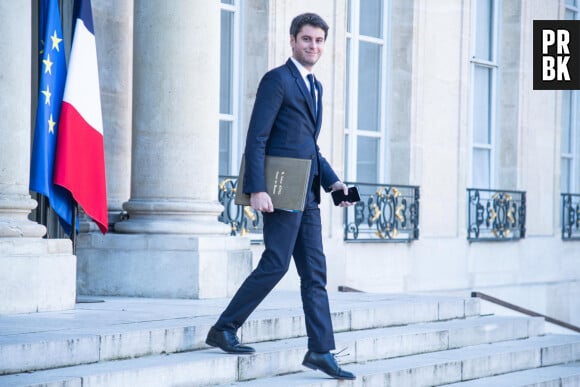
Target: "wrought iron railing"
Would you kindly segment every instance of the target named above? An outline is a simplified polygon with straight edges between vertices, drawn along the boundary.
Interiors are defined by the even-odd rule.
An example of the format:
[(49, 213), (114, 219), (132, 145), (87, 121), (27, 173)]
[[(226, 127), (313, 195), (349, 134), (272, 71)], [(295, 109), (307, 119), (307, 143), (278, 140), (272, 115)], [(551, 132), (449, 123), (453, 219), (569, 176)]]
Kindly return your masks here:
[(526, 229), (525, 225), (526, 217), (526, 193), (523, 191), (508, 191), (467, 188), (468, 200), (468, 214), (467, 237), (468, 241), (499, 241), (518, 240), (525, 237)]
[(562, 193), (562, 240), (580, 240), (580, 194)]
[(418, 186), (396, 185), (382, 185), (350, 182), (348, 186), (357, 185), (362, 200), (355, 205), (344, 209), (344, 240), (350, 242), (410, 242), (419, 238), (419, 206), (420, 192)]
[[(361, 201), (356, 205), (345, 209), (344, 228), (344, 237), (345, 241), (408, 242), (419, 238), (419, 186), (403, 186), (367, 184), (347, 183), (349, 186), (358, 185)], [(260, 243), (262, 239), (262, 214), (250, 207), (236, 205), (234, 201), (237, 187), (237, 176), (220, 176), (218, 199), (225, 209), (218, 217), (219, 221), (231, 226), (231, 236), (240, 235), (249, 235), (254, 243)]]
[(235, 204), (235, 194), (237, 186), (237, 177), (231, 176), (219, 176), (220, 184), (219, 183), (218, 199), (223, 206), (225, 210), (218, 216), (218, 220), (229, 225), (231, 229), (230, 235), (234, 236), (239, 235), (249, 235), (254, 243), (262, 241), (262, 216), (260, 212), (255, 210), (248, 206), (243, 206)]

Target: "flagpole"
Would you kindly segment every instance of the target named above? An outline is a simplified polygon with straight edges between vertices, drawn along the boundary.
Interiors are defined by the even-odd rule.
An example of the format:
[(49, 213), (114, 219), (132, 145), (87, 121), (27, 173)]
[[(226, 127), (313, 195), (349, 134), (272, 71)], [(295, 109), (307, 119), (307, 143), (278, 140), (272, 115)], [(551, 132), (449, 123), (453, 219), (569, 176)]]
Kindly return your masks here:
[(72, 219), (71, 230), (70, 238), (72, 242), (72, 249), (73, 255), (77, 256), (76, 255), (77, 235), (77, 228), (76, 230), (77, 222), (78, 208), (78, 204), (76, 200), (72, 199)]
[[(70, 238), (72, 242), (72, 247), (73, 253), (76, 257), (77, 233), (77, 227), (78, 207), (78, 203), (75, 199), (71, 199), (73, 213), (72, 214), (72, 222), (71, 233)], [(100, 303), (105, 302), (104, 300), (88, 298), (79, 297), (78, 292), (75, 296), (75, 304), (86, 303)]]
[(45, 238), (50, 238), (50, 231), (48, 228), (48, 201), (45, 196), (41, 194), (37, 194), (37, 204), (38, 202), (37, 211), (37, 222), (42, 225), (46, 226), (46, 233)]
[(52, 230), (50, 230), (48, 219), (49, 217), (49, 202), (47, 197), (43, 195), (39, 195), (41, 198), (41, 224), (45, 226), (46, 228), (46, 233), (45, 238), (50, 239)]

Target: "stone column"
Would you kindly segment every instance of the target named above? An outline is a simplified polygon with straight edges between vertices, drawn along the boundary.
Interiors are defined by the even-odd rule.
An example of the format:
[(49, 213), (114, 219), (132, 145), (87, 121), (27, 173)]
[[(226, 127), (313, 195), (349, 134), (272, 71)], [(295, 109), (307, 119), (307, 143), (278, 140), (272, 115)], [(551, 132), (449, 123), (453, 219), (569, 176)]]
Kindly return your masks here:
[[(103, 128), (104, 134), (109, 224), (114, 230), (114, 224), (122, 219), (123, 205), (130, 197), (131, 145), (132, 128), (131, 123), (133, 47), (133, 1), (99, 0), (91, 1), (93, 15), (99, 71), (101, 101), (103, 114)], [(99, 230), (96, 224), (81, 210), (80, 215), (80, 232), (94, 232)], [(72, 2), (70, 8), (62, 11), (66, 14), (72, 12)]]
[(133, 108), (133, 154), (131, 188), (131, 199), (124, 205), (130, 216), (129, 220), (118, 225), (117, 230), (126, 233), (199, 234), (224, 234), (228, 229), (215, 220), (222, 209), (217, 200), (218, 171), (219, 73), (220, 20), (218, 3), (180, 0), (168, 2), (136, 2), (135, 9)]
[(230, 228), (216, 219), (223, 209), (217, 200), (218, 180), (220, 11), (218, 2), (176, 0), (169, 2), (134, 2), (133, 87), (131, 197), (123, 206), (129, 218), (114, 225), (115, 233), (103, 237), (91, 232), (80, 266), (79, 286), (84, 294), (166, 297), (225, 297), (231, 293), (251, 268), (251, 256), (248, 239), (227, 237)]
[(95, 33), (98, 38), (96, 42), (99, 67), (102, 109), (105, 113), (103, 117), (109, 218), (109, 223), (113, 224), (118, 221), (120, 215), (123, 210), (122, 205), (130, 198), (130, 189), (132, 117), (131, 108), (132, 100), (133, 44), (133, 1), (103, 0), (92, 0)]
[(0, 62), (3, 73), (0, 79), (0, 87), (5, 97), (0, 100), (0, 165), (0, 298), (0, 314), (33, 312), (43, 310), (60, 310), (74, 307), (75, 297), (75, 273), (76, 263), (69, 240), (46, 240), (41, 238), (46, 232), (45, 227), (29, 220), (27, 215), (38, 205), (31, 197), (28, 190), (30, 162), (31, 136), (31, 114), (30, 110), (31, 94), (31, 58), (30, 54), (31, 30), (31, 3), (0, 0), (0, 36), (4, 37)]
[[(12, 7), (10, 1), (1, 1), (0, 5), (3, 16), (0, 20), (0, 31), (8, 40), (4, 42), (0, 63), (4, 73), (0, 80), (4, 97), (0, 102), (0, 134), (3, 138), (0, 142), (0, 215), (0, 238), (15, 237), (42, 237), (46, 232), (45, 227), (29, 220), (27, 216), (38, 204), (30, 197), (28, 188), (30, 165), (30, 110), (31, 92), (30, 83), (22, 80), (30, 80), (31, 74), (31, 64), (30, 53), (22, 47), (30, 47), (31, 35), (30, 23), (31, 5), (19, 4)], [(25, 21), (23, 33), (16, 33), (19, 20)]]

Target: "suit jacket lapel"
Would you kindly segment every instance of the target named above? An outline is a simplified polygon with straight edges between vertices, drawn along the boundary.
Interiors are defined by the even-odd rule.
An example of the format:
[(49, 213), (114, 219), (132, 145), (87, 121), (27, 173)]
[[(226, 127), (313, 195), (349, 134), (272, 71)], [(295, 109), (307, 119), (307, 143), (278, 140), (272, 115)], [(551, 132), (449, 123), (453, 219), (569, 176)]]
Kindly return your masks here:
[[(307, 101), (311, 101), (312, 99), (307, 87), (300, 73), (293, 63), (291, 59), (287, 59), (287, 64), (292, 74), (295, 78), (295, 81), (299, 89), (306, 100)], [(308, 103), (307, 105), (311, 117), (316, 126), (318, 119), (316, 115), (313, 103)], [(320, 99), (321, 94), (321, 90), (320, 85), (317, 80), (319, 88), (319, 96), (318, 100), (320, 105), (321, 97)], [(320, 108), (318, 111), (320, 112)]]
[(316, 115), (315, 119), (316, 123), (318, 129), (322, 115), (322, 86), (320, 82), (316, 79), (315, 82), (315, 86), (317, 90), (316, 108), (314, 111)]
[(321, 127), (322, 109), (322, 99), (323, 91), (321, 83), (317, 80), (316, 81), (318, 92), (317, 104), (316, 117), (316, 131), (315, 136), (317, 137)]

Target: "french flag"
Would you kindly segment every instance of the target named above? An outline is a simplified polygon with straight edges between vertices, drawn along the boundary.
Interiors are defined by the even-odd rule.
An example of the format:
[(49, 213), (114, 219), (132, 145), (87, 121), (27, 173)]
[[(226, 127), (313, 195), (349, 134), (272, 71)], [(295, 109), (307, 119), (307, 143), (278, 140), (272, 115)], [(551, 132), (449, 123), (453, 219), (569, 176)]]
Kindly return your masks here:
[(103, 130), (96, 48), (90, 0), (76, 0), (73, 14), (75, 26), (59, 123), (53, 179), (54, 183), (63, 187), (70, 191), (74, 199), (83, 209), (86, 214), (95, 221), (103, 234), (108, 231), (108, 220)]

